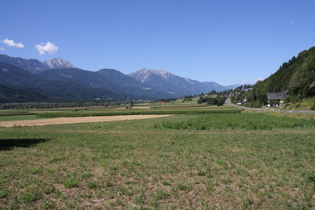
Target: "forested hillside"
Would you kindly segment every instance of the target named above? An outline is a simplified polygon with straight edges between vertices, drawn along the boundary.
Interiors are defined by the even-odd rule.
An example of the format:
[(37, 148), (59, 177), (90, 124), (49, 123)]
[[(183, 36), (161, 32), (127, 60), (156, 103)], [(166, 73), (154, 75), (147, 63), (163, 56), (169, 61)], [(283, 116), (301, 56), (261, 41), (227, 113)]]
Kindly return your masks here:
[(305, 50), (299, 53), (297, 57), (293, 57), (287, 62), (283, 63), (277, 71), (266, 79), (262, 81), (258, 81), (247, 94), (247, 100), (251, 105), (256, 106), (261, 106), (267, 103), (267, 93), (282, 92), (286, 92), (289, 96), (285, 99), (287, 103), (288, 102), (296, 102), (306, 98), (313, 97), (315, 96), (315, 47), (313, 47), (308, 50)]
[(46, 99), (46, 97), (38, 93), (31, 91), (19, 89), (11, 88), (5, 87), (7, 86), (0, 85), (0, 102), (2, 103), (21, 102), (26, 102), (41, 101)]

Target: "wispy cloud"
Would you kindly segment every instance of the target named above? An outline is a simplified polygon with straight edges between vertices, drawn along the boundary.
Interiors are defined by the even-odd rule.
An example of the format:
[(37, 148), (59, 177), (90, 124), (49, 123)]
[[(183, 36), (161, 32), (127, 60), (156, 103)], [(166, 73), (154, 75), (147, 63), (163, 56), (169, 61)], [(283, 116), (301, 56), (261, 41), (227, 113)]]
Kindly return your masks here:
[(1, 47), (0, 46), (0, 51), (3, 51), (5, 49)]
[(58, 51), (58, 47), (53, 44), (54, 43), (49, 42), (45, 43), (47, 44), (43, 43), (36, 45), (35, 46), (38, 51), (40, 55), (42, 55), (46, 53), (53, 54), (57, 52)]
[(11, 47), (22, 48), (24, 48), (24, 45), (21, 43), (16, 43), (12, 40), (10, 40), (6, 38), (6, 40), (5, 38), (2, 42), (6, 44)]

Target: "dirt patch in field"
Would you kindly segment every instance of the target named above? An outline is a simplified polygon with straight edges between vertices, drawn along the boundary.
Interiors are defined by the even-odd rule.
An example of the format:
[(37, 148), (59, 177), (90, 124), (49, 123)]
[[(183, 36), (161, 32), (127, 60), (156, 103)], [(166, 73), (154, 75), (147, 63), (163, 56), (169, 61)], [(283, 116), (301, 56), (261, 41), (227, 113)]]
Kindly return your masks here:
[(163, 117), (168, 116), (170, 115), (126, 115), (124, 116), (108, 116), (88, 117), (73, 117), (61, 118), (43, 119), (31, 120), (11, 121), (0, 121), (0, 127), (5, 127), (24, 126), (41, 126), (57, 124), (67, 124), (78, 123), (97, 122), (118, 121), (128, 120), (145, 119)]

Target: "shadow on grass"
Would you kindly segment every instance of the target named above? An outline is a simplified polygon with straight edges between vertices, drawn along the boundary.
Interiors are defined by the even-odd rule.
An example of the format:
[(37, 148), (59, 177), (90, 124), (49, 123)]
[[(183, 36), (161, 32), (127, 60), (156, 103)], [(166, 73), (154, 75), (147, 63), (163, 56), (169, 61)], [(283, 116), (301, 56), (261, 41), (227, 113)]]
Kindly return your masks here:
[(34, 146), (39, 143), (43, 143), (47, 141), (49, 141), (49, 139), (0, 139), (0, 151), (6, 150), (10, 150), (15, 147), (22, 147), (27, 148), (33, 146)]

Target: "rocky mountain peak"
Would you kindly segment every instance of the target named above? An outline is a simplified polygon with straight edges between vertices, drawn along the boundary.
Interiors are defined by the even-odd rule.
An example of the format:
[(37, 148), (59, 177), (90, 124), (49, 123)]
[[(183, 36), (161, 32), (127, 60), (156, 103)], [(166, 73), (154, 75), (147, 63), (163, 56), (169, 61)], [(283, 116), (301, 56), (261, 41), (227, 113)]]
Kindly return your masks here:
[(165, 70), (159, 70), (153, 69), (155, 70), (150, 70), (146, 68), (142, 68), (142, 69), (128, 75), (143, 83), (144, 82), (145, 82), (148, 77), (153, 74), (154, 75), (156, 75), (162, 78), (167, 79), (169, 77), (174, 76), (174, 74), (169, 72)]
[(142, 69), (137, 71), (130, 74), (128, 75), (143, 83), (151, 74), (150, 70), (149, 70), (146, 68), (142, 68)]
[(46, 61), (42, 62), (36, 59), (25, 59), (18, 57), (11, 57), (7, 55), (1, 54), (0, 55), (0, 62), (1, 62), (13, 65), (26, 70), (34, 74), (36, 74), (42, 72), (46, 70), (57, 68), (77, 68), (74, 66), (69, 62), (61, 58), (54, 58), (48, 61)]
[(47, 65), (50, 68), (75, 68), (75, 66), (74, 66), (69, 62), (61, 58), (54, 58), (48, 61), (44, 61), (43, 63)]
[(154, 72), (155, 74), (164, 78), (167, 78), (171, 76), (174, 76), (174, 74), (162, 69), (163, 70), (154, 70), (153, 74)]

